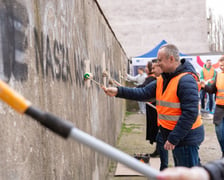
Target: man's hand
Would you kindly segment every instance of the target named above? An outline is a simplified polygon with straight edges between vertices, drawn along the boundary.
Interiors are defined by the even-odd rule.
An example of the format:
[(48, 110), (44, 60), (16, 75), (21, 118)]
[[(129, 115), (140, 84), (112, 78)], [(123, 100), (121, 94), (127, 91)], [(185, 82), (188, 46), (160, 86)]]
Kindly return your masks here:
[(168, 140), (165, 142), (164, 149), (167, 150), (173, 150), (175, 147), (175, 145), (171, 144)]
[(161, 172), (160, 173), (157, 177), (158, 180), (209, 180), (210, 178), (208, 173), (204, 168), (198, 167), (189, 168), (183, 167), (176, 167), (174, 168), (168, 168)]
[(203, 89), (205, 86), (205, 81), (201, 81), (200, 84)]
[(111, 87), (105, 88), (107, 87), (102, 86), (102, 88), (107, 95), (112, 97), (117, 95), (118, 91), (118, 88), (116, 87)]

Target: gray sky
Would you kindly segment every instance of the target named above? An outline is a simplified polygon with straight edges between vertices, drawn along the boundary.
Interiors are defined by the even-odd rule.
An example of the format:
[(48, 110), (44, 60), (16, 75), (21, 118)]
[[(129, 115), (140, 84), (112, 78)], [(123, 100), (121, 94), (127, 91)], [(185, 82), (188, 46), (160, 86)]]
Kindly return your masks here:
[(210, 6), (214, 11), (215, 12), (223, 16), (224, 18), (224, 0), (207, 0), (207, 4), (209, 8)]

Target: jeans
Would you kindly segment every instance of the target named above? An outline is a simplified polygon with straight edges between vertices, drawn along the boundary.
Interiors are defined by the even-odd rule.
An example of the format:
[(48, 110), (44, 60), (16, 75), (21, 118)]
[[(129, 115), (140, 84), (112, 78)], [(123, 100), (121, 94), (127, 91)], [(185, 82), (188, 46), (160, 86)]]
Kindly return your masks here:
[(188, 145), (184, 146), (174, 147), (176, 148), (172, 151), (174, 160), (175, 166), (178, 166), (191, 167), (200, 165), (200, 161), (199, 157), (198, 152), (199, 147), (197, 146), (191, 146)]
[(160, 166), (160, 170), (162, 170), (168, 167), (168, 151), (164, 149), (164, 140), (163, 140), (161, 132), (159, 131), (157, 134), (156, 138), (157, 146), (157, 150), (159, 151), (160, 157), (160, 164), (161, 162)]
[(138, 101), (139, 108), (141, 113), (146, 114), (146, 109), (145, 102)]
[(224, 153), (224, 116), (220, 124), (219, 125), (215, 125), (215, 129), (217, 138), (219, 143), (221, 147), (222, 153)]
[[(202, 89), (200, 94), (201, 102), (201, 108), (204, 109), (206, 108), (205, 103), (205, 98), (206, 92), (203, 90)], [(213, 108), (213, 94), (211, 94), (207, 93), (207, 98), (209, 98), (208, 102), (209, 104), (209, 111), (212, 112)]]

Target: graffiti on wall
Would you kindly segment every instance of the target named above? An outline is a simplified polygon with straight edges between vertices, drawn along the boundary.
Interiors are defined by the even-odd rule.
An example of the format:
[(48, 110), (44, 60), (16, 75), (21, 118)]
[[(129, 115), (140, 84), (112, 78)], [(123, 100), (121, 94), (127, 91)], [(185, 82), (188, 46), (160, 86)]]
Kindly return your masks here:
[[(47, 2), (43, 16), (42, 29), (36, 27), (30, 28), (28, 11), (25, 6), (14, 0), (0, 0), (0, 21), (1, 25), (0, 32), (0, 78), (8, 82), (13, 76), (16, 81), (27, 81), (29, 68), (27, 63), (26, 56), (29, 47), (34, 47), (34, 57), (28, 59), (34, 63), (36, 68), (36, 73), (43, 78), (48, 78), (54, 81), (62, 81), (64, 82), (78, 85), (79, 87), (84, 86), (83, 76), (85, 72), (85, 65), (84, 60), (88, 59), (87, 47), (85, 38), (81, 28), (77, 27), (77, 20), (74, 11), (75, 4), (72, 5), (61, 0), (60, 6), (55, 7), (54, 2)], [(98, 81), (102, 82), (102, 66), (94, 64), (90, 69), (94, 74), (94, 78)], [(28, 41), (27, 35), (29, 33), (32, 40)], [(69, 12), (73, 14), (70, 15), (66, 14)], [(31, 45), (28, 43), (34, 43)]]
[(0, 22), (1, 26), (0, 31), (0, 78), (8, 82), (13, 75), (16, 80), (23, 81), (27, 79), (28, 71), (27, 65), (24, 61), (25, 51), (28, 46), (27, 42), (27, 38), (25, 29), (27, 28), (29, 21), (27, 12), (25, 7), (21, 4), (15, 1), (9, 0), (0, 1)]
[(36, 64), (37, 73), (41, 73), (43, 77), (51, 76), (53, 80), (55, 79), (59, 80), (68, 81), (72, 82), (72, 78), (69, 59), (68, 52), (68, 48), (56, 40), (53, 41), (53, 45), (49, 39), (49, 35), (48, 37), (47, 35), (45, 39), (42, 31), (40, 37), (36, 29), (34, 29), (35, 42), (35, 46)]

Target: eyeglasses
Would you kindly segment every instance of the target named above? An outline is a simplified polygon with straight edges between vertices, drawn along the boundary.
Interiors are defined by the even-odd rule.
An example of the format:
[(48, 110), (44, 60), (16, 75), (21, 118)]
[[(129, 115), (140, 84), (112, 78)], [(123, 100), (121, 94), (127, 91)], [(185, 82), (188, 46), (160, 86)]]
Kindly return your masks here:
[(154, 59), (153, 58), (152, 63), (158, 63), (158, 59)]

